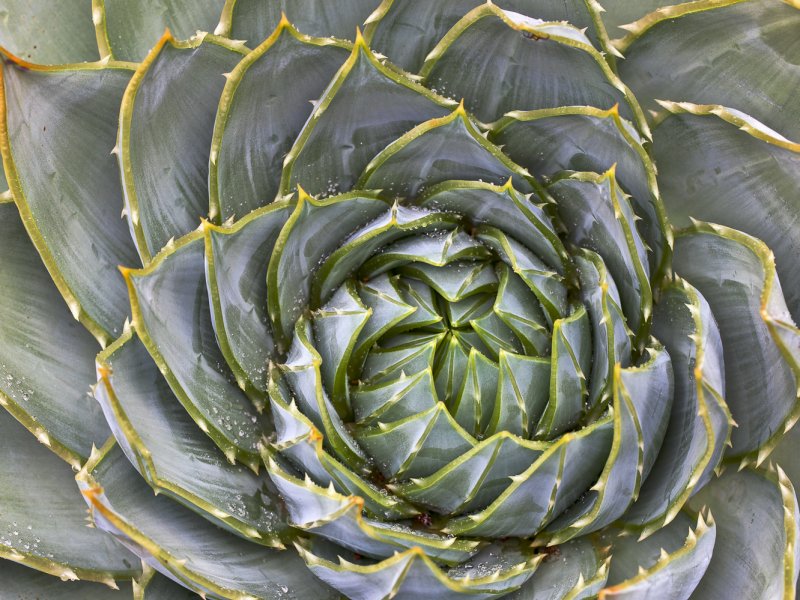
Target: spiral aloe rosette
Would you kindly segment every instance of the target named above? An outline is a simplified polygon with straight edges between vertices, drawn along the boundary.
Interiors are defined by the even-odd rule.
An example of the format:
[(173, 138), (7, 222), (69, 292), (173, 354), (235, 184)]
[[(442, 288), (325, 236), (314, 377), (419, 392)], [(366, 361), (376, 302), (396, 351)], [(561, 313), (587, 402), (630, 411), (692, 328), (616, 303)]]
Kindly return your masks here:
[(8, 443), (0, 467), (0, 590), (13, 596), (176, 598), (428, 598), (793, 598), (798, 570), (795, 433), (800, 365), (800, 275), (797, 271), (800, 151), (793, 91), (800, 86), (797, 7), (774, 0), (689, 2), (681, 4), (592, 2), (352, 0), (346, 3), (83, 1), (55, 11), (31, 1), (6, 3), (0, 139), (9, 191), (2, 195), (0, 249), (0, 427)]

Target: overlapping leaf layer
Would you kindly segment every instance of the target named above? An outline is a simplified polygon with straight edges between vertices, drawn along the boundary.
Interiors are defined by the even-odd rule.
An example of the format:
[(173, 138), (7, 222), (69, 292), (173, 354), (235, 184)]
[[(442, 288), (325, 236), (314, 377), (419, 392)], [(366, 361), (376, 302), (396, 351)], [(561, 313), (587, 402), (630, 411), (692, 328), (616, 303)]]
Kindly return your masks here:
[(4, 2), (0, 135), (6, 191), (0, 202), (0, 434), (10, 442), (0, 457), (0, 558), (0, 591), (19, 596), (174, 598), (508, 598), (526, 600), (581, 598), (794, 598), (800, 560), (795, 432), (800, 374), (799, 151), (794, 98), (800, 90), (799, 7), (776, 0), (702, 0), (682, 4), (519, 0), (351, 0), (341, 3), (236, 0), (195, 2), (84, 0), (51, 11), (43, 0)]

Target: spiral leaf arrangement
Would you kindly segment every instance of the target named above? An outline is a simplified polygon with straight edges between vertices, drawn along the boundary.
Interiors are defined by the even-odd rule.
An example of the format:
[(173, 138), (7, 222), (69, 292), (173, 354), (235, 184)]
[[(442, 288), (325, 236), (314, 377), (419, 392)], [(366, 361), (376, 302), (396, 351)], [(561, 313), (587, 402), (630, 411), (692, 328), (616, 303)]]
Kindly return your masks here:
[(490, 598), (794, 598), (800, 558), (795, 445), (800, 369), (800, 199), (800, 134), (799, 7), (776, 0), (701, 0), (667, 7), (658, 2), (410, 0), (136, 2), (86, 0), (51, 11), (44, 0), (6, 1), (8, 18), (0, 27), (3, 50), (0, 139), (8, 191), (0, 196), (0, 430), (8, 443), (0, 456), (0, 558), (0, 592), (68, 598), (120, 598), (118, 580), (137, 598)]

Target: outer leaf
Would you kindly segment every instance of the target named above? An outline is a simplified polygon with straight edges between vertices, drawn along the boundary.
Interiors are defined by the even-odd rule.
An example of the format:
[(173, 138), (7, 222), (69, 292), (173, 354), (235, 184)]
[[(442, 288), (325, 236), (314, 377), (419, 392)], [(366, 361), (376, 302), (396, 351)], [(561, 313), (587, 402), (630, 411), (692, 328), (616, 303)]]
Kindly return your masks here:
[(666, 9), (672, 6), (691, 3), (691, 0), (640, 0), (634, 3), (627, 0), (604, 0), (602, 4), (604, 10), (601, 12), (602, 20), (612, 38), (623, 34), (633, 22), (651, 15), (669, 14)]
[(0, 433), (5, 444), (0, 461), (0, 556), (67, 580), (83, 579), (105, 583), (113, 587), (115, 578), (128, 579), (139, 571), (139, 561), (112, 538), (100, 531), (86, 527), (85, 510), (69, 467), (43, 446), (4, 410), (0, 410)]
[(197, 599), (196, 594), (172, 581), (171, 579), (159, 573), (144, 563), (145, 569), (143, 576), (138, 581), (134, 581), (133, 586), (133, 600), (172, 600)]
[[(621, 112), (627, 118), (633, 118), (644, 133), (648, 131), (641, 110), (627, 88), (612, 71), (602, 55), (581, 30), (562, 22), (547, 22), (503, 10), (488, 2), (476, 8), (462, 18), (438, 43), (428, 55), (420, 73), (428, 86), (440, 89), (450, 96), (463, 97), (467, 108), (483, 121), (495, 121), (511, 110), (527, 110), (572, 105), (587, 105), (606, 108), (622, 101)], [(471, 65), (467, 71), (463, 65)]]
[(245, 53), (242, 48), (216, 36), (199, 36), (186, 43), (177, 42), (167, 32), (139, 67), (128, 85), (122, 102), (117, 149), (131, 229), (139, 253), (146, 264), (170, 239), (192, 231), (208, 211), (208, 167), (212, 128), (220, 95), (224, 84), (223, 75), (232, 69)]
[(259, 477), (241, 465), (231, 465), (206, 436), (200, 435), (193, 421), (180, 405), (135, 332), (129, 331), (97, 357), (99, 380), (95, 395), (102, 406), (119, 444), (131, 463), (157, 492), (164, 492), (215, 523), (258, 543), (283, 548), (279, 538), (286, 533), (285, 515), (274, 489), (265, 485), (266, 476)]
[(602, 590), (599, 597), (604, 600), (619, 599), (645, 599), (654, 595), (683, 600), (689, 598), (706, 571), (715, 549), (717, 529), (712, 516), (698, 515), (696, 521), (685, 512), (681, 512), (676, 519), (646, 539), (637, 541), (631, 536), (612, 537), (614, 530), (608, 531), (603, 539), (611, 543), (612, 560), (607, 588)]
[(361, 26), (378, 4), (380, 0), (353, 0), (339, 4), (321, 3), (316, 0), (280, 0), (272, 2), (263, 2), (259, 0), (227, 0), (216, 33), (235, 39), (247, 40), (251, 46), (258, 44), (269, 35), (279, 23), (284, 15), (305, 34), (323, 37), (332, 37), (344, 39), (354, 39), (357, 27)]
[[(272, 201), (277, 194), (283, 160), (313, 109), (311, 101), (319, 98), (331, 78), (347, 58), (349, 45), (325, 38), (311, 38), (300, 33), (283, 18), (269, 37), (245, 57), (228, 76), (219, 106), (213, 133), (209, 171), (210, 215), (212, 219), (225, 221), (232, 216), (240, 217), (255, 208)], [(261, 4), (267, 10), (274, 4), (265, 2)], [(237, 9), (243, 2), (236, 2)]]
[(98, 406), (86, 396), (87, 387), (93, 379), (91, 365), (98, 348), (96, 341), (70, 315), (29, 239), (14, 205), (3, 202), (0, 206), (0, 255), (3, 259), (0, 277), (0, 340), (0, 403), (40, 440), (76, 469), (88, 456), (93, 443), (101, 443), (110, 433)]
[(117, 113), (123, 91), (131, 75), (131, 66), (123, 63), (92, 63), (52, 68), (5, 62), (0, 100), (0, 142), (6, 175), (27, 230), (72, 313), (104, 344), (119, 334), (127, 311), (124, 283), (115, 271), (118, 264), (136, 265), (138, 259), (124, 223), (119, 217), (123, 205), (118, 172), (110, 152), (114, 147)]
[[(800, 10), (796, 4), (760, 0), (755, 2), (706, 1), (683, 4), (660, 15), (651, 15), (632, 25), (631, 34), (619, 45), (628, 58), (620, 63), (620, 74), (648, 109), (657, 109), (655, 98), (693, 102), (699, 104), (720, 104), (745, 112), (792, 139), (800, 139), (800, 110), (796, 98), (800, 85), (800, 49), (796, 44), (796, 33), (800, 25)], [(706, 142), (704, 146), (710, 158), (714, 156)]]
[(274, 342), (264, 299), (267, 294), (266, 276), (268, 264), (278, 236), (293, 207), (289, 202), (279, 202), (251, 213), (232, 227), (219, 227), (204, 223), (206, 280), (212, 313), (212, 320), (219, 347), (239, 385), (259, 404), (264, 402), (267, 385), (267, 363), (274, 353)]
[(334, 600), (336, 594), (312, 577), (294, 552), (277, 550), (250, 543), (215, 526), (188, 509), (163, 496), (155, 496), (130, 465), (118, 447), (110, 442), (94, 456), (76, 477), (97, 525), (124, 541), (145, 558), (151, 566), (198, 593), (242, 599), (249, 595), (268, 600), (281, 600), (290, 592), (298, 598), (317, 598), (321, 600)]
[(737, 473), (727, 472), (703, 489), (690, 503), (695, 507), (706, 505), (715, 516), (717, 524), (717, 537), (710, 565), (691, 598), (721, 597), (730, 594), (756, 599), (793, 598), (800, 564), (800, 547), (797, 542), (800, 531), (798, 524), (798, 507), (794, 489), (782, 470), (771, 468), (767, 471), (747, 469)]
[(370, 161), (357, 184), (358, 188), (386, 190), (391, 195), (406, 198), (414, 198), (424, 189), (447, 180), (471, 179), (500, 185), (511, 178), (515, 187), (523, 193), (531, 193), (533, 189), (527, 179), (531, 175), (513, 163), (498, 148), (487, 141), (468, 117), (462, 103), (456, 110), (449, 115), (422, 123), (390, 144)]
[(285, 160), (280, 189), (281, 194), (288, 194), (299, 184), (311, 194), (331, 195), (351, 189), (370, 160), (384, 147), (417, 124), (432, 118), (444, 116), (454, 104), (379, 62), (368, 48), (363, 38), (359, 36), (349, 57), (323, 94)]
[(771, 451), (782, 435), (800, 417), (800, 406), (798, 402), (800, 375), (800, 334), (787, 310), (775, 270), (774, 257), (764, 243), (740, 232), (723, 227), (699, 223), (681, 232), (676, 238), (674, 268), (703, 294), (710, 306), (719, 325), (725, 359), (726, 401), (738, 426), (733, 430), (727, 458), (760, 464)]
[(718, 465), (725, 445), (729, 438), (732, 422), (723, 398), (725, 392), (722, 347), (719, 331), (708, 304), (698, 292), (683, 280), (679, 279), (663, 290), (661, 301), (656, 306), (653, 322), (653, 333), (666, 347), (672, 362), (675, 391), (665, 438), (653, 467), (642, 486), (637, 500), (621, 519), (627, 526), (641, 533), (643, 539), (673, 520), (692, 493), (707, 482)]
[(96, 16), (94, 16), (102, 58), (110, 55), (119, 60), (140, 61), (146, 56), (166, 28), (170, 29), (178, 39), (186, 39), (198, 31), (212, 31), (223, 7), (224, 0), (139, 0), (132, 2), (125, 0), (93, 0)]
[[(376, 50), (388, 56), (392, 62), (413, 73), (417, 72), (422, 66), (426, 56), (434, 46), (463, 15), (482, 4), (481, 0), (440, 0), (434, 3), (423, 0), (384, 0), (369, 20), (365, 33), (371, 44)], [(595, 31), (596, 17), (596, 8), (580, 0), (571, 0), (555, 3), (544, 0), (499, 0), (496, 4), (503, 9), (513, 11), (545, 21), (566, 21), (580, 28), (589, 28), (587, 35), (594, 41), (604, 36), (604, 32)], [(414, 44), (408, 43), (408, 31), (414, 31)]]
[(209, 301), (205, 280), (203, 232), (194, 232), (160, 253), (146, 269), (124, 272), (129, 289), (134, 322), (137, 332), (177, 397), (201, 429), (209, 435), (231, 461), (237, 459), (251, 465), (257, 464), (257, 446), (261, 437), (263, 424), (249, 400), (236, 385), (216, 342), (210, 316)]
[(668, 109), (676, 114), (666, 118), (655, 130), (654, 155), (659, 167), (659, 184), (672, 222), (678, 226), (689, 226), (691, 217), (725, 225), (748, 233), (762, 240), (775, 252), (777, 271), (784, 285), (787, 303), (796, 322), (800, 320), (800, 262), (797, 258), (800, 247), (800, 196), (796, 193), (800, 182), (800, 144), (787, 141), (745, 115), (722, 107), (667, 103)]
[(100, 58), (92, 24), (92, 0), (78, 0), (56, 6), (46, 0), (4, 0), (0, 6), (3, 17), (0, 23), (0, 45), (24, 60), (44, 64), (76, 63), (83, 61), (93, 61)]

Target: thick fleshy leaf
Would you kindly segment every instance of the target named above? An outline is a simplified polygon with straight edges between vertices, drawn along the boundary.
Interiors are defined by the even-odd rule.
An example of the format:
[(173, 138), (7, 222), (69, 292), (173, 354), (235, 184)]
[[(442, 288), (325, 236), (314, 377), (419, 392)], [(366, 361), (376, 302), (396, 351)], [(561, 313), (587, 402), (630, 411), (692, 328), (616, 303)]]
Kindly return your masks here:
[(693, 507), (708, 506), (717, 523), (716, 542), (709, 566), (692, 597), (697, 599), (733, 595), (764, 600), (781, 597), (790, 598), (794, 595), (800, 563), (800, 547), (797, 542), (800, 531), (797, 499), (792, 484), (781, 470), (770, 469), (765, 471), (748, 469), (738, 472), (728, 471), (703, 489), (690, 502)]
[[(245, 57), (227, 77), (214, 126), (209, 171), (210, 217), (224, 222), (232, 216), (241, 217), (256, 208), (273, 201), (278, 191), (283, 160), (313, 109), (312, 102), (319, 98), (328, 82), (347, 58), (349, 46), (329, 39), (311, 38), (300, 33), (285, 20), (281, 20), (276, 29), (263, 43)], [(238, 12), (243, 0), (235, 2), (234, 9)], [(274, 4), (262, 2), (266, 10)]]
[(630, 361), (631, 347), (631, 335), (621, 308), (620, 296), (615, 283), (601, 257), (593, 252), (584, 249), (575, 258), (578, 276), (581, 286), (581, 299), (588, 313), (591, 326), (592, 348), (593, 357), (591, 371), (589, 375), (589, 409), (593, 411), (607, 404), (612, 394), (612, 374), (616, 364), (627, 367)]
[(393, 196), (412, 198), (427, 188), (447, 180), (472, 179), (500, 185), (511, 178), (516, 189), (528, 194), (534, 190), (526, 178), (529, 174), (514, 164), (495, 146), (486, 140), (467, 115), (462, 104), (449, 115), (422, 123), (393, 142), (372, 159), (359, 179), (356, 187), (364, 189), (381, 189)]
[(265, 484), (266, 475), (259, 477), (243, 466), (230, 464), (207, 436), (200, 434), (194, 422), (180, 404), (135, 332), (129, 331), (97, 357), (99, 380), (95, 395), (103, 408), (120, 446), (130, 461), (156, 491), (165, 493), (212, 521), (259, 543), (281, 547), (280, 536), (286, 533), (285, 517), (274, 489)]
[(133, 600), (195, 600), (198, 596), (194, 593), (153, 569), (144, 562), (144, 573), (141, 578), (133, 583)]
[(242, 48), (216, 36), (199, 36), (188, 42), (177, 42), (166, 33), (137, 69), (127, 88), (122, 101), (117, 151), (123, 179), (126, 207), (133, 236), (145, 264), (173, 237), (178, 237), (195, 229), (200, 219), (208, 213), (208, 167), (212, 129), (219, 99), (225, 81), (222, 76), (233, 68), (245, 53)]
[(368, 515), (377, 517), (384, 520), (398, 520), (418, 515), (419, 511), (397, 498), (385, 493), (374, 484), (370, 483), (328, 454), (324, 449), (322, 435), (308, 418), (300, 412), (295, 402), (290, 399), (286, 383), (276, 369), (271, 381), (270, 392), (270, 407), (275, 422), (276, 436), (275, 441), (268, 447), (262, 446), (261, 453), (264, 463), (268, 462), (274, 452), (287, 459), (301, 472), (307, 473), (316, 484), (326, 487), (331, 486), (340, 493), (358, 496), (364, 500), (364, 508)]
[(278, 550), (251, 543), (219, 528), (165, 496), (156, 496), (130, 465), (122, 452), (116, 445), (108, 444), (95, 455), (78, 475), (77, 479), (97, 526), (113, 534), (141, 554), (150, 565), (197, 592), (225, 597), (249, 595), (270, 600), (278, 600), (287, 597), (333, 599), (337, 596), (312, 576), (295, 553), (290, 550)]
[(627, 318), (627, 323), (639, 340), (646, 339), (646, 324), (652, 312), (652, 295), (646, 249), (636, 226), (636, 217), (628, 200), (618, 186), (614, 168), (602, 175), (583, 172), (570, 175), (553, 183), (548, 189), (555, 198), (558, 212), (568, 232), (568, 239), (574, 244), (591, 250), (600, 255), (618, 287), (622, 308)]
[(464, 98), (466, 107), (484, 122), (495, 121), (511, 110), (528, 110), (573, 105), (586, 105), (607, 108), (619, 102), (621, 113), (627, 118), (634, 118), (643, 131), (648, 131), (641, 110), (627, 88), (613, 72), (603, 56), (581, 30), (567, 23), (543, 21), (516, 13), (504, 11), (490, 2), (474, 9), (455, 24), (428, 55), (420, 72), (428, 86), (435, 88), (452, 97)]
[(61, 600), (126, 600), (131, 597), (130, 593), (131, 583), (118, 582), (117, 589), (99, 583), (84, 581), (65, 581), (59, 578), (8, 560), (0, 560), (0, 580), (3, 584), (3, 594), (10, 599), (36, 599), (57, 598)]
[(615, 178), (622, 188), (631, 195), (630, 201), (641, 221), (638, 226), (644, 240), (652, 250), (650, 261), (651, 270), (665, 270), (670, 251), (671, 231), (667, 225), (665, 209), (658, 193), (655, 166), (643, 146), (644, 140), (629, 121), (621, 118), (617, 106), (604, 110), (588, 106), (573, 106), (529, 111), (513, 111), (492, 125), (489, 138), (501, 147), (510, 158), (537, 176), (551, 177), (564, 170), (606, 172), (615, 165)]
[(0, 432), (4, 445), (0, 466), (0, 556), (68, 580), (82, 579), (112, 584), (116, 578), (128, 579), (139, 571), (139, 560), (110, 537), (98, 530), (86, 528), (85, 507), (74, 481), (71, 468), (43, 446), (4, 410), (0, 410)]
[(415, 546), (425, 551), (426, 555), (438, 562), (453, 565), (461, 563), (470, 558), (482, 546), (479, 541), (458, 540), (453, 537), (414, 529), (404, 524), (377, 521), (363, 516), (362, 512), (364, 501), (360, 497), (340, 495), (334, 490), (316, 485), (307, 475), (305, 479), (295, 477), (284, 469), (273, 459), (266, 464), (272, 480), (286, 502), (292, 525), (338, 544), (357, 553), (375, 558), (386, 558)]
[(675, 114), (664, 119), (654, 131), (654, 155), (659, 168), (659, 183), (669, 215), (675, 226), (690, 225), (690, 217), (728, 226), (750, 234), (764, 241), (775, 254), (777, 271), (782, 280), (788, 306), (796, 322), (800, 319), (800, 262), (796, 259), (800, 252), (800, 196), (796, 193), (800, 183), (800, 144), (787, 141), (746, 116), (718, 106), (698, 106), (686, 104), (666, 104)]
[(379, 422), (375, 425), (357, 430), (355, 435), (359, 442), (376, 462), (377, 466), (386, 478), (418, 478), (430, 475), (469, 450), (476, 444), (475, 439), (462, 429), (441, 401), (431, 409), (401, 420), (389, 423)]
[(97, 405), (85, 395), (94, 377), (91, 366), (98, 347), (94, 338), (71, 317), (27, 235), (14, 204), (0, 202), (0, 255), (3, 261), (0, 273), (0, 338), (0, 404), (12, 414), (43, 443), (76, 468), (89, 456), (92, 444), (101, 444), (110, 434)]
[(114, 158), (110, 153), (115, 144), (118, 111), (123, 92), (132, 74), (131, 66), (123, 63), (98, 63), (52, 68), (4, 63), (3, 68), (3, 93), (4, 115), (0, 123), (0, 139), (7, 178), (26, 227), (59, 290), (66, 300), (72, 313), (104, 344), (119, 334), (128, 310), (124, 282), (115, 269), (119, 264), (136, 265), (138, 258), (125, 223), (119, 216), (122, 209), (122, 191)]
[(111, 55), (117, 60), (140, 61), (146, 56), (166, 28), (170, 29), (177, 39), (183, 40), (188, 38), (197, 31), (212, 31), (217, 23), (224, 4), (224, 0), (139, 0), (132, 2), (125, 0), (99, 0), (94, 18), (97, 30), (97, 37), (102, 58)]
[(589, 538), (580, 538), (555, 547), (543, 560), (532, 578), (522, 586), (520, 590), (509, 595), (506, 600), (574, 600), (593, 597), (597, 592), (595, 588), (604, 586), (608, 575), (608, 564), (607, 549), (602, 548), (596, 540)]
[(648, 348), (649, 359), (643, 364), (626, 368), (616, 367), (613, 374), (614, 437), (609, 457), (597, 483), (591, 488), (590, 492), (553, 523), (549, 529), (552, 533), (547, 544), (555, 544), (599, 530), (620, 518), (638, 495), (642, 479), (647, 477), (660, 450), (668, 424), (673, 392), (672, 368), (669, 356), (662, 346)]
[(4, 0), (0, 6), (3, 17), (0, 23), (0, 44), (12, 53), (27, 61), (42, 64), (62, 64), (96, 60), (100, 58), (92, 22), (92, 0), (80, 0), (55, 6), (46, 0)]
[(676, 600), (688, 599), (705, 573), (715, 548), (717, 530), (712, 514), (705, 517), (701, 514), (695, 519), (683, 510), (672, 522), (644, 540), (636, 540), (634, 536), (616, 535), (617, 531), (612, 529), (602, 534), (603, 541), (611, 545), (611, 567), (608, 579), (608, 587), (602, 590), (599, 597), (604, 600), (649, 598), (655, 595)]
[(134, 322), (138, 334), (180, 402), (202, 430), (209, 435), (231, 461), (237, 459), (248, 464), (257, 462), (257, 448), (262, 432), (262, 422), (246, 395), (238, 387), (217, 344), (211, 320), (208, 293), (206, 288), (203, 233), (197, 232), (186, 236), (157, 255), (146, 269), (124, 271), (129, 290)]
[(613, 421), (612, 417), (606, 417), (577, 432), (567, 433), (551, 444), (545, 452), (526, 470), (511, 478), (512, 482), (494, 502), (479, 512), (450, 520), (443, 530), (453, 534), (496, 538), (509, 536), (522, 537), (533, 535), (554, 519), (579, 498), (596, 480), (602, 469), (612, 445)]
[[(628, 58), (620, 63), (620, 76), (627, 82), (646, 108), (657, 109), (655, 98), (706, 104), (722, 104), (746, 113), (792, 139), (800, 139), (800, 107), (795, 100), (800, 87), (800, 50), (796, 43), (796, 34), (800, 24), (800, 11), (797, 5), (786, 2), (709, 2), (681, 6), (645, 18), (631, 27), (630, 34), (618, 45)], [(703, 148), (713, 158), (707, 142)]]
[(205, 260), (206, 280), (212, 312), (212, 320), (219, 347), (239, 385), (259, 404), (264, 401), (267, 384), (267, 364), (274, 352), (274, 343), (265, 300), (267, 293), (266, 281), (267, 267), (277, 238), (293, 207), (289, 202), (280, 202), (253, 212), (231, 227), (204, 226), (205, 236)]
[(651, 471), (642, 484), (637, 500), (621, 519), (625, 524), (646, 537), (674, 519), (690, 495), (707, 482), (718, 465), (725, 445), (729, 438), (732, 422), (723, 398), (725, 391), (723, 353), (719, 330), (707, 302), (698, 292), (683, 280), (678, 279), (663, 289), (660, 302), (656, 305), (653, 321), (653, 334), (665, 347), (671, 359), (674, 381), (674, 396), (664, 441)]
[(523, 440), (506, 432), (500, 432), (482, 442), (438, 471), (429, 476), (390, 486), (392, 491), (419, 506), (423, 506), (441, 515), (459, 514), (482, 508), (494, 501), (510, 483), (510, 478), (522, 472), (547, 449), (548, 444)]
[(530, 437), (546, 408), (550, 394), (551, 359), (532, 356), (527, 356), (501, 351), (499, 355), (498, 365), (499, 373), (497, 389), (493, 412), (486, 433), (492, 433), (505, 431), (525, 437)]
[(383, 65), (370, 51), (362, 38), (358, 37), (351, 54), (323, 94), (285, 160), (279, 193), (287, 194), (299, 185), (312, 195), (320, 194), (329, 196), (350, 190), (371, 159), (390, 143), (421, 122), (446, 115), (455, 104), (435, 94), (402, 74)]
[(413, 548), (377, 563), (371, 564), (360, 564), (341, 558), (337, 558), (329, 549), (316, 546), (308, 549), (298, 545), (298, 550), (311, 571), (319, 578), (354, 600), (368, 600), (391, 597), (400, 600), (408, 600), (429, 597), (445, 600), (456, 600), (465, 596), (472, 599), (481, 600), (500, 597), (516, 589), (534, 573), (541, 559), (509, 542), (505, 546), (495, 545), (490, 546), (462, 565), (445, 573), (419, 548)]
[(627, 0), (603, 0), (601, 16), (609, 35), (614, 38), (624, 35), (626, 28), (622, 26), (646, 17), (650, 14), (670, 6), (688, 3), (692, 0), (638, 0), (634, 3)]
[[(294, 211), (281, 231), (270, 259), (267, 275), (267, 305), (279, 352), (287, 350), (296, 319), (308, 304), (315, 270), (319, 267), (319, 262), (339, 247), (349, 234), (386, 211), (389, 205), (374, 194), (356, 192), (321, 201), (315, 200), (301, 190), (298, 194), (298, 201)], [(329, 227), (334, 221), (338, 227)]]
[[(370, 20), (365, 31), (373, 48), (385, 55), (394, 63), (413, 73), (417, 72), (436, 43), (468, 12), (482, 4), (481, 0), (438, 0), (435, 4), (425, 0), (386, 0)], [(589, 28), (587, 34), (593, 41), (598, 39), (600, 33), (593, 28), (596, 8), (580, 0), (553, 3), (545, 0), (498, 0), (495, 4), (502, 8), (546, 21), (567, 21), (578, 28)], [(413, 32), (414, 43), (408, 43), (409, 32)]]
[(726, 453), (727, 458), (760, 464), (779, 440), (782, 434), (797, 421), (800, 411), (798, 400), (800, 376), (800, 334), (787, 310), (775, 268), (775, 259), (764, 243), (743, 233), (719, 226), (698, 223), (676, 235), (674, 270), (700, 291), (708, 302), (718, 323), (724, 351), (726, 402), (737, 425), (731, 435), (731, 447)]
[(268, 36), (280, 22), (283, 14), (304, 34), (323, 37), (334, 37), (342, 39), (354, 39), (357, 27), (361, 26), (379, 4), (381, 0), (351, 0), (337, 5), (311, 0), (284, 0), (265, 2), (258, 0), (227, 0), (217, 31), (221, 35), (234, 39), (246, 40), (252, 48)]
[(533, 197), (525, 197), (516, 192), (511, 182), (499, 186), (477, 181), (452, 181), (433, 186), (417, 201), (422, 206), (430, 209), (457, 213), (463, 216), (474, 225), (487, 225), (499, 229), (527, 247), (552, 268), (563, 274), (569, 259), (548, 215), (532, 201)]

